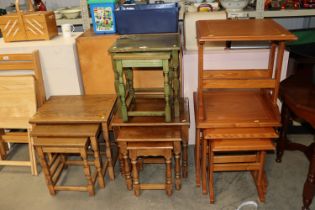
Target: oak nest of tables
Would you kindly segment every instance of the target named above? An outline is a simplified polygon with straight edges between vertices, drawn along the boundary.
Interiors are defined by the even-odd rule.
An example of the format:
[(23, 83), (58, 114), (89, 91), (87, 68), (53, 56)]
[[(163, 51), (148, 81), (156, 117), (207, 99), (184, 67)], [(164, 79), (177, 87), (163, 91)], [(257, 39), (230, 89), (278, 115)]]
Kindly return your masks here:
[[(117, 157), (113, 157), (112, 151), (112, 147), (109, 136), (109, 127), (113, 109), (116, 102), (116, 95), (86, 95), (82, 96), (76, 95), (78, 96), (52, 96), (38, 111), (30, 121), (34, 130), (36, 126), (47, 125), (53, 125), (66, 128), (70, 125), (77, 126), (79, 130), (81, 125), (100, 125), (103, 133), (103, 137), (106, 149), (105, 152), (106, 158), (106, 162), (103, 167), (102, 171), (105, 176), (105, 170), (108, 170), (110, 180), (114, 180), (115, 175), (113, 167), (116, 161)], [(97, 145), (99, 142), (91, 142), (92, 145)], [(65, 137), (62, 131), (60, 131), (60, 136)], [(97, 138), (91, 138), (91, 141), (97, 141)]]

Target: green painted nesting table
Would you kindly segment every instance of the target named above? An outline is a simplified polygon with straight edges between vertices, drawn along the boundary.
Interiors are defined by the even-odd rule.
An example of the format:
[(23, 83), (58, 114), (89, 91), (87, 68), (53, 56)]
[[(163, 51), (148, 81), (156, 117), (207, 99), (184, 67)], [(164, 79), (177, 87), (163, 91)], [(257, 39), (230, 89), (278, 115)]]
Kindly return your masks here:
[[(165, 116), (165, 122), (170, 122), (172, 113), (172, 105), (174, 105), (174, 113), (175, 117), (179, 117), (179, 90), (180, 86), (178, 69), (179, 65), (179, 61), (180, 39), (179, 34), (173, 33), (175, 34), (142, 34), (121, 36), (109, 50), (112, 55), (114, 73), (115, 77), (115, 89), (121, 104), (121, 116), (124, 122), (128, 122), (128, 117), (133, 116)], [(165, 106), (163, 111), (158, 110), (136, 111), (132, 110), (130, 105), (135, 99), (135, 91), (133, 83), (133, 68), (163, 68), (164, 84), (163, 96), (165, 100)], [(147, 90), (144, 91), (148, 93), (156, 90)]]

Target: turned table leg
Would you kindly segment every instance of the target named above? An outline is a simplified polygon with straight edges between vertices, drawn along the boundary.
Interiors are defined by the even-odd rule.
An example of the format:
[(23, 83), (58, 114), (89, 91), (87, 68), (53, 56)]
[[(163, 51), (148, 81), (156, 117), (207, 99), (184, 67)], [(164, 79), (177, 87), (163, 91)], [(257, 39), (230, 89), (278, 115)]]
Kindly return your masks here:
[[(115, 71), (116, 71), (118, 75), (118, 88), (119, 94), (118, 94), (120, 99), (121, 105), (121, 116), (124, 122), (127, 122), (128, 120), (128, 114), (126, 102), (126, 92), (125, 88), (123, 74), (124, 76), (122, 62), (121, 60), (116, 60), (115, 63), (117, 64), (115, 65), (116, 69)], [(116, 86), (116, 83), (115, 84)]]
[(181, 169), (180, 162), (181, 150), (181, 146), (180, 142), (174, 142), (174, 148), (175, 164), (175, 188), (176, 190), (180, 190), (181, 188)]
[(163, 64), (164, 82), (164, 89), (165, 103), (165, 120), (166, 122), (170, 122), (171, 120), (171, 115), (170, 98), (170, 94), (171, 88), (169, 82), (169, 67), (168, 60), (163, 60)]
[(112, 158), (111, 145), (110, 141), (109, 132), (108, 128), (107, 123), (102, 123), (103, 138), (104, 138), (106, 149), (105, 148), (105, 153), (108, 163), (108, 171), (110, 179), (110, 180), (114, 180), (115, 178), (113, 162)]
[(201, 170), (202, 186), (202, 192), (203, 194), (207, 194), (207, 162), (207, 153), (208, 141), (202, 138), (203, 139), (200, 139), (202, 144), (202, 148), (201, 163)]
[(180, 88), (179, 73), (179, 57), (178, 50), (173, 50), (172, 52), (171, 63), (171, 67), (173, 70), (173, 80), (174, 96), (174, 109), (175, 117), (179, 117), (180, 116), (179, 103)]
[(182, 140), (183, 149), (182, 150), (182, 174), (183, 178), (187, 178), (188, 176), (188, 151), (189, 133), (189, 127), (187, 126), (181, 126), (182, 136), (183, 139)]
[(128, 159), (128, 155), (127, 144), (126, 142), (119, 142), (120, 152), (124, 162), (124, 170), (125, 180), (127, 187), (128, 190), (132, 190), (132, 183), (130, 171), (130, 167)]
[(5, 134), (3, 129), (1, 129), (0, 132), (0, 160), (5, 160), (6, 158), (6, 153), (8, 149), (7, 148), (7, 143), (4, 142), (2, 138), (3, 135)]
[(282, 157), (288, 140), (286, 135), (287, 135), (289, 124), (290, 126), (291, 120), (290, 115), (290, 111), (288, 107), (287, 107), (284, 102), (282, 105), (281, 117), (282, 127), (280, 133), (280, 137), (278, 142), (276, 146), (276, 162), (280, 162), (282, 161)]
[(196, 131), (195, 148), (195, 170), (196, 182), (196, 186), (199, 187), (200, 187), (200, 129), (197, 128)]

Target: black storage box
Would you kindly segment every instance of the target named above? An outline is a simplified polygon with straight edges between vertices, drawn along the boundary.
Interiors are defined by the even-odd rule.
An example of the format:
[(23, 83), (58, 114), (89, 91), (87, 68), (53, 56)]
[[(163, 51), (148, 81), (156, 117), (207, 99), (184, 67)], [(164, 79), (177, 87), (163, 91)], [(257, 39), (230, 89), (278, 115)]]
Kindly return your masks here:
[(116, 22), (117, 32), (120, 34), (134, 34), (157, 33), (174, 33), (178, 31), (178, 18), (179, 8), (176, 3), (169, 3), (165, 4), (154, 4), (136, 5), (120, 6), (118, 10), (115, 11)]

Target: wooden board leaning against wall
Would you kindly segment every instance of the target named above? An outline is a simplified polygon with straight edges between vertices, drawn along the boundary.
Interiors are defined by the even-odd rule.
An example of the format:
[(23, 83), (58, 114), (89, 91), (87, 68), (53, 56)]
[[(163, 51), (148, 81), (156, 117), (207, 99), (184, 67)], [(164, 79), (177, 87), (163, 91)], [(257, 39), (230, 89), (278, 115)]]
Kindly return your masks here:
[[(119, 36), (120, 35), (97, 35), (92, 31), (87, 31), (77, 38), (76, 41), (80, 66), (84, 89), (85, 94), (115, 94), (114, 81), (114, 76), (112, 66), (111, 56), (108, 52), (108, 50), (114, 43)], [(163, 76), (161, 71), (149, 70), (151, 71), (134, 71), (134, 82), (135, 88), (146, 88), (150, 87), (159, 88), (163, 87)]]

